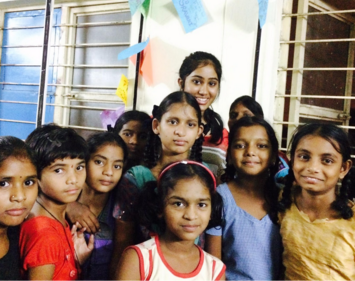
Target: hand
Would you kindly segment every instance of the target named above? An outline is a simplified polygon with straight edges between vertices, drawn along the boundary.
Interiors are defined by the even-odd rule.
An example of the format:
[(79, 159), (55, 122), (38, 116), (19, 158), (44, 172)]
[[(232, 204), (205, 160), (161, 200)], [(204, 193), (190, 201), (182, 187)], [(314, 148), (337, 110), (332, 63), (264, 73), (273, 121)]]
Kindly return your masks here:
[(100, 226), (99, 222), (96, 217), (87, 206), (82, 204), (78, 202), (72, 202), (67, 205), (66, 214), (67, 217), (71, 223), (75, 223), (78, 222), (77, 228), (86, 228), (87, 233), (92, 233), (94, 234), (99, 231), (100, 231)]
[(90, 255), (92, 251), (94, 248), (94, 236), (92, 233), (90, 236), (88, 243), (86, 243), (84, 235), (85, 228), (81, 228), (79, 231), (78, 228), (79, 223), (77, 221), (72, 227), (71, 231), (76, 257), (80, 265), (82, 265), (87, 259)]

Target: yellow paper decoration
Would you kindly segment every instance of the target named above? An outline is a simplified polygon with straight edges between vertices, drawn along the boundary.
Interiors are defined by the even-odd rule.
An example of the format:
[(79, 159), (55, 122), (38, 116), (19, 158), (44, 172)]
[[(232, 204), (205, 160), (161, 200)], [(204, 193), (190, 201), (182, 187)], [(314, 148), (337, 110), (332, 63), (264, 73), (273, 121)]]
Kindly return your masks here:
[(118, 87), (116, 91), (116, 95), (122, 99), (125, 104), (126, 106), (127, 104), (127, 96), (128, 84), (128, 80), (126, 76), (122, 74), (120, 82)]

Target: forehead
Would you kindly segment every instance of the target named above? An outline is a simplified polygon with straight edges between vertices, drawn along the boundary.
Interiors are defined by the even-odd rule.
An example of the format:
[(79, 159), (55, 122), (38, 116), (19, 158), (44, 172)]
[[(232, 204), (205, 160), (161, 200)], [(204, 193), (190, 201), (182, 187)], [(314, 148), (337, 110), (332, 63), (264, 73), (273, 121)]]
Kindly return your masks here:
[(186, 103), (173, 103), (163, 115), (162, 117), (164, 118), (173, 117), (177, 117), (181, 119), (198, 119), (196, 110), (190, 105)]
[(36, 174), (36, 168), (30, 160), (26, 158), (19, 158), (11, 156), (6, 159), (0, 164), (0, 173), (2, 174), (6, 173), (7, 174), (12, 173), (10, 174), (17, 173), (19, 172), (17, 171), (21, 171), (21, 173), (26, 174), (24, 173)]
[(239, 139), (265, 139), (269, 141), (269, 138), (267, 134), (266, 130), (263, 126), (259, 125), (252, 125), (254, 126), (245, 127), (241, 127), (238, 129), (237, 130), (234, 135), (234, 140)]
[(297, 145), (296, 150), (302, 149), (307, 150), (315, 154), (325, 154), (329, 153), (341, 155), (339, 152), (339, 148), (338, 144), (334, 141), (332, 142), (320, 136), (309, 135), (302, 138)]
[(105, 144), (101, 146), (100, 146), (94, 154), (96, 155), (99, 154), (104, 154), (112, 156), (115, 155), (123, 155), (123, 150), (120, 146), (113, 144)]
[(125, 123), (122, 127), (121, 131), (126, 130), (128, 130), (138, 132), (142, 130), (144, 130), (144, 128), (142, 128), (142, 125), (140, 121), (134, 120), (130, 120), (132, 121), (128, 121), (126, 124)]
[(197, 68), (192, 72), (191, 73), (188, 77), (193, 76), (199, 76), (203, 77), (207, 79), (218, 79), (218, 77), (214, 67), (210, 64), (206, 64), (208, 65), (204, 65)]
[(230, 112), (252, 112), (242, 103), (240, 102), (236, 104), (236, 106), (235, 104), (233, 108), (231, 108)]
[(56, 159), (49, 165), (51, 166), (59, 164), (64, 165), (73, 165), (81, 163), (84, 161), (85, 161), (85, 159), (75, 158), (65, 157), (67, 158), (61, 159)]
[(211, 197), (209, 189), (205, 186), (205, 185), (199, 178), (196, 177), (192, 178), (178, 180), (173, 188), (169, 188), (167, 195), (168, 197), (175, 196), (176, 196), (187, 199), (190, 198), (209, 198)]

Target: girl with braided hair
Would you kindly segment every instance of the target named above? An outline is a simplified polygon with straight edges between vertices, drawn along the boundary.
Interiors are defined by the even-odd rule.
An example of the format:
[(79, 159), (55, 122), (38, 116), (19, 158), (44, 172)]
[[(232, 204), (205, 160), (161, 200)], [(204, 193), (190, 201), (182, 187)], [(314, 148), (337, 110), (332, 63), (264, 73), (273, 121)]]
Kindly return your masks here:
[(282, 250), (281, 239), (277, 222), (277, 206), (279, 190), (274, 180), (274, 176), (278, 170), (278, 142), (273, 129), (265, 120), (254, 117), (243, 117), (232, 125), (229, 136), (229, 144), (227, 152), (227, 169), (220, 179), (224, 182), (217, 187), (217, 191), (223, 199), (223, 220), (220, 227), (213, 228), (206, 230), (206, 251), (222, 260), (227, 265), (226, 280), (275, 280), (279, 279), (281, 264), (281, 254)]
[(116, 232), (117, 236), (114, 242), (115, 248), (111, 264), (114, 271), (115, 271), (119, 259), (124, 249), (128, 246), (150, 239), (149, 232), (141, 229), (134, 218), (135, 202), (147, 182), (156, 181), (163, 167), (170, 163), (187, 159), (202, 162), (202, 154), (201, 156), (203, 137), (201, 136), (203, 128), (201, 120), (201, 113), (200, 108), (195, 98), (191, 95), (185, 92), (178, 91), (172, 93), (165, 97), (159, 106), (154, 106), (152, 124), (152, 130), (148, 136), (144, 158), (146, 166), (141, 165), (130, 168), (125, 175), (117, 187), (117, 196), (113, 214), (116, 219)]
[(284, 248), (283, 259), (286, 280), (355, 280), (354, 256), (355, 234), (354, 202), (349, 200), (349, 194), (352, 187), (350, 172), (352, 162), (350, 158), (351, 150), (347, 135), (343, 130), (335, 125), (314, 123), (300, 126), (296, 131), (292, 139), (290, 152), (291, 164), (281, 201), (279, 202), (281, 230), (282, 239)]

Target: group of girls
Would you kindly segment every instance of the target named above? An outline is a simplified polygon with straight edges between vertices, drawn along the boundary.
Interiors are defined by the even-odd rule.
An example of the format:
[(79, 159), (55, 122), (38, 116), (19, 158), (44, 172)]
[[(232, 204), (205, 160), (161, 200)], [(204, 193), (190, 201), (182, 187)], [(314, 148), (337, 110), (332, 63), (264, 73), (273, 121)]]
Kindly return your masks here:
[[(152, 118), (142, 113), (126, 113), (117, 121), (113, 131), (95, 134), (85, 142), (72, 130), (50, 124), (36, 129), (24, 143), (13, 137), (0, 137), (0, 196), (3, 203), (0, 208), (0, 275), (12, 280), (19, 277), (19, 271), (10, 271), (8, 265), (16, 260), (24, 279), (75, 279), (162, 280), (189, 279), (194, 280), (299, 279), (325, 279), (330, 280), (355, 279), (354, 254), (355, 234), (354, 203), (348, 199), (352, 189), (350, 147), (346, 133), (337, 126), (328, 124), (306, 124), (297, 129), (291, 142), (290, 162), (278, 150), (278, 143), (274, 130), (263, 118), (262, 108), (252, 99), (246, 96), (236, 100), (230, 108), (229, 133), (223, 129), (222, 119), (209, 107), (218, 94), (222, 72), (219, 61), (211, 54), (197, 52), (184, 59), (178, 82), (182, 90), (168, 95), (153, 111)], [(284, 181), (281, 189), (278, 181), (280, 170)], [(18, 235), (14, 227), (24, 221)], [(16, 246), (20, 248), (21, 264), (18, 259)], [(73, 224), (71, 233), (66, 218)]]

